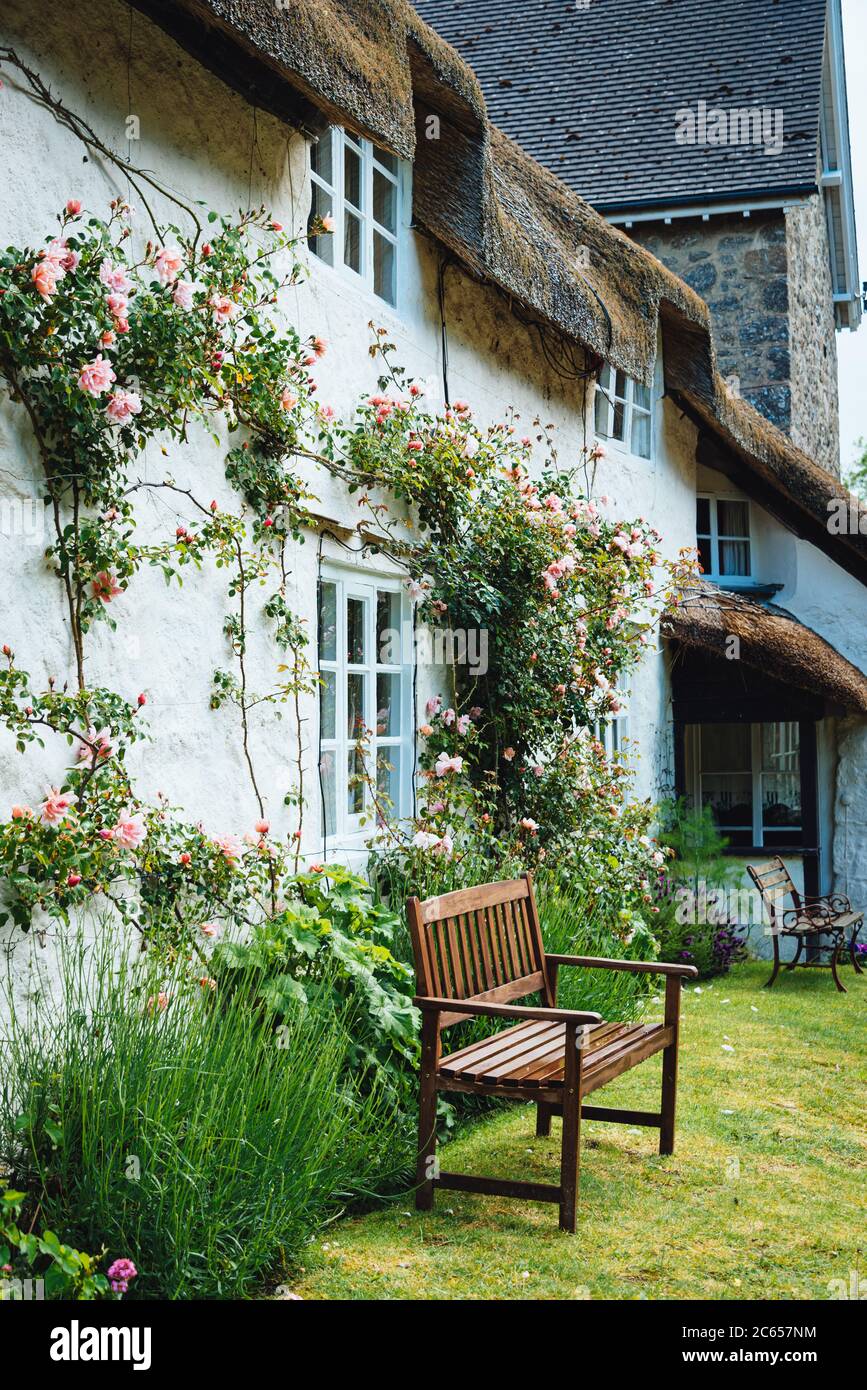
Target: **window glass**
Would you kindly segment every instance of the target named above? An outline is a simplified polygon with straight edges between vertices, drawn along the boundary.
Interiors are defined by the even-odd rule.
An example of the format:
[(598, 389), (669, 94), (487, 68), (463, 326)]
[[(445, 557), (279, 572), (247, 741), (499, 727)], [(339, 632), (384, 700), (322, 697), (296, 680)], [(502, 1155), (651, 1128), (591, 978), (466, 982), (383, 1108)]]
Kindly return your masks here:
[(347, 618), (347, 662), (352, 665), (365, 665), (366, 639), (365, 629), (366, 619), (366, 604), (364, 600), (354, 597), (348, 597), (346, 606)]
[(363, 206), (362, 199), (362, 162), (361, 153), (348, 143), (344, 144), (344, 197), (346, 202), (361, 212)]
[(388, 302), (393, 303), (395, 299), (395, 244), (377, 232), (373, 232), (374, 284), (374, 292)]
[(346, 702), (347, 720), (346, 734), (349, 740), (355, 741), (363, 736), (365, 728), (365, 675), (361, 673), (349, 672), (346, 677), (347, 685), (347, 698)]
[(362, 269), (362, 233), (360, 220), (351, 212), (347, 209), (344, 214), (344, 264), (349, 268), (360, 274)]
[(320, 738), (325, 739), (333, 739), (336, 735), (336, 672), (332, 670), (322, 670), (320, 677), (321, 682), (320, 705)]
[(320, 584), (319, 627), (319, 652), (320, 660), (335, 661), (337, 656), (337, 590), (335, 584), (325, 581)]
[(398, 674), (377, 673), (376, 723), (375, 732), (380, 737), (400, 735), (400, 702), (401, 678)]
[(396, 184), (374, 167), (373, 174), (373, 214), (376, 221), (387, 230), (393, 233), (396, 229), (396, 213), (397, 191)]

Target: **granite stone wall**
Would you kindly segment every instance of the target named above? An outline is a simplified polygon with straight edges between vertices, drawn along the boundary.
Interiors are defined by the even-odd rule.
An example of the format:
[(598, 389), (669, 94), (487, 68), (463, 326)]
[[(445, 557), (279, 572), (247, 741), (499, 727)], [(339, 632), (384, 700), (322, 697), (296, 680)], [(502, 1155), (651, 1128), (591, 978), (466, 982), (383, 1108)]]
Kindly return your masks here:
[(836, 347), (827, 237), (820, 195), (797, 207), (752, 214), (678, 220), (670, 225), (639, 223), (630, 228), (631, 235), (691, 285), (707, 301), (712, 313), (714, 342), (721, 374), (736, 381), (738, 392), (830, 472), (839, 473)]

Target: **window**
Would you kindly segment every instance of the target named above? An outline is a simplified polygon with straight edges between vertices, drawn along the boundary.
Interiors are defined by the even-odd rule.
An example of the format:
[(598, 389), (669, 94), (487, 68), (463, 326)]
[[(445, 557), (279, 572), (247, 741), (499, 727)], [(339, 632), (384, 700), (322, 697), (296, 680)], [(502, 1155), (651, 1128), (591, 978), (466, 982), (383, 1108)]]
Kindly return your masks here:
[(334, 224), (333, 234), (311, 237), (310, 246), (314, 253), (327, 264), (344, 268), (357, 276), (388, 304), (395, 305), (397, 296), (397, 244), (400, 195), (400, 170), (396, 157), (368, 141), (333, 126), (311, 146), (312, 201), (308, 226), (312, 225), (315, 218), (330, 215)]
[(626, 742), (630, 738), (628, 713), (624, 710), (617, 715), (612, 715), (607, 718), (596, 723), (593, 732), (595, 737), (603, 746), (606, 756), (610, 759), (617, 757), (623, 758), (626, 754)]
[(605, 364), (600, 375), (595, 395), (595, 429), (598, 436), (620, 443), (632, 454), (646, 458), (651, 458), (652, 430), (650, 388), (640, 384), (621, 371)]
[(749, 504), (746, 500), (706, 496), (698, 496), (696, 518), (697, 547), (702, 568), (706, 576), (712, 579), (733, 578), (748, 578), (751, 574), (751, 550)]
[(325, 571), (319, 585), (320, 757), (319, 768), (325, 838), (338, 841), (370, 833), (373, 822), (409, 815), (413, 745), (411, 631), (400, 581), (336, 571)]
[(799, 726), (797, 722), (783, 722), (747, 724), (711, 724), (687, 726), (687, 756), (695, 804), (710, 807), (717, 825), (733, 846), (769, 847), (799, 845), (802, 841), (802, 825)]

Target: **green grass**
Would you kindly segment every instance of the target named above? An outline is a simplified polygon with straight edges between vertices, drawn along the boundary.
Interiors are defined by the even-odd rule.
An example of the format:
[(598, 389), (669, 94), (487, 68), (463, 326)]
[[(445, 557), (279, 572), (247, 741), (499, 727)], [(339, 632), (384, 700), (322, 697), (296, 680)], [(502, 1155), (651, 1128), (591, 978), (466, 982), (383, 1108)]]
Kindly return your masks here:
[[(684, 997), (676, 1154), (659, 1158), (656, 1131), (586, 1122), (583, 1131), (579, 1228), (575, 1237), (558, 1232), (556, 1206), (440, 1192), (433, 1214), (415, 1214), (409, 1193), (384, 1210), (341, 1222), (313, 1246), (294, 1288), (307, 1299), (543, 1299), (547, 1298), (674, 1299), (827, 1299), (831, 1279), (849, 1280), (851, 1269), (867, 1278), (867, 1232), (863, 1218), (867, 1177), (865, 1026), (867, 1022), (867, 977), (843, 971), (849, 994), (838, 995), (827, 971), (783, 972), (772, 991), (760, 989), (769, 967), (750, 963)], [(560, 1121), (554, 1120), (551, 1139), (534, 1138), (534, 1109), (522, 1105), (496, 1114), (448, 1145), (443, 1164), (453, 1170), (557, 1182)], [(660, 1061), (654, 1058), (594, 1096), (597, 1103), (657, 1108)]]

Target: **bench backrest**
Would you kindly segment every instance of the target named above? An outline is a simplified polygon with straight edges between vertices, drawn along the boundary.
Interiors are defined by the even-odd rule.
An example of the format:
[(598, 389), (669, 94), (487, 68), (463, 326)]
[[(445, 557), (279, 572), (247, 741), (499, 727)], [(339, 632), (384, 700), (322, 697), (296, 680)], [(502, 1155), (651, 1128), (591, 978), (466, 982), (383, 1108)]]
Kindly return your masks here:
[(783, 861), (779, 856), (775, 856), (762, 865), (750, 865), (747, 870), (759, 893), (772, 925), (774, 925), (777, 911), (790, 896), (795, 909), (801, 909), (801, 898)]
[[(539, 991), (545, 1004), (554, 1004), (545, 967), (545, 955), (531, 875), (527, 873), (517, 879), (460, 890), (421, 901), (414, 896), (407, 901), (407, 913), (414, 953), (418, 995), (459, 999), (476, 998), (490, 1002), (506, 1003)], [(466, 1019), (466, 1015), (444, 1013), (440, 1015), (441, 1028)]]

